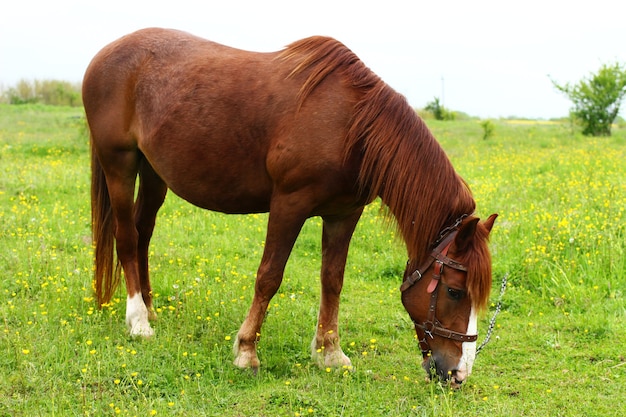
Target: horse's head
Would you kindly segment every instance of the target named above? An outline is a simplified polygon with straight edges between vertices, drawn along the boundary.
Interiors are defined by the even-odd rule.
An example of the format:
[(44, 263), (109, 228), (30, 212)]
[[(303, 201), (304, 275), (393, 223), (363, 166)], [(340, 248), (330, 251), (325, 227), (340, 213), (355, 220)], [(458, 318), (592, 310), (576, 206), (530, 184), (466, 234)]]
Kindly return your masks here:
[(459, 386), (471, 372), (476, 353), (477, 323), (477, 312), (486, 306), (491, 288), (491, 260), (487, 245), (488, 236), (497, 215), (493, 214), (484, 222), (480, 223), (478, 218), (472, 216), (459, 219), (455, 225), (444, 230), (428, 258), (420, 264), (412, 260), (408, 262), (402, 287), (402, 302), (414, 323), (423, 356), (423, 366), (429, 376), (451, 381), (452, 386)]

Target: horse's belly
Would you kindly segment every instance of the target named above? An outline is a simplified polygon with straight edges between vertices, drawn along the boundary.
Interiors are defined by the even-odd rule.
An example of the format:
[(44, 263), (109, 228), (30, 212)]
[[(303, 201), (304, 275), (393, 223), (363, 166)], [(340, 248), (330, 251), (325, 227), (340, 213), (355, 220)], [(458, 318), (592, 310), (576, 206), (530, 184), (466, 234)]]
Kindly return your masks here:
[(272, 188), (267, 182), (249, 178), (240, 178), (236, 180), (232, 178), (220, 178), (220, 175), (216, 174), (210, 177), (190, 179), (179, 181), (174, 180), (167, 182), (168, 186), (175, 194), (196, 206), (209, 210), (232, 214), (258, 213), (269, 211), (271, 192)]
[(227, 213), (256, 213), (269, 211), (270, 201), (273, 189), (273, 182), (266, 170), (261, 157), (243, 159), (234, 152), (206, 152), (198, 155), (195, 159), (179, 155), (179, 159), (174, 158), (162, 165), (153, 167), (173, 192), (194, 205), (205, 209)]

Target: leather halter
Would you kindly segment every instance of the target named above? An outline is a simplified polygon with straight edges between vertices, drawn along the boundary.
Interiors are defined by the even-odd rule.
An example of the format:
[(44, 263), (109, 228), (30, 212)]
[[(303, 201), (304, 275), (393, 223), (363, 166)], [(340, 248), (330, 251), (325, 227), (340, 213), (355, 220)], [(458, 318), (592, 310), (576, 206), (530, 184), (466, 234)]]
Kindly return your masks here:
[[(399, 290), (403, 292), (409, 288), (421, 279), (423, 272), (425, 272), (436, 260), (435, 271), (433, 275), (433, 280), (437, 283), (441, 276), (441, 270), (443, 269), (443, 265), (462, 271), (467, 271), (466, 267), (460, 263), (446, 256), (448, 250), (458, 231), (459, 230), (455, 228), (442, 238), (436, 247), (432, 251), (429, 258), (404, 281)], [(434, 290), (433, 283), (429, 284), (429, 293)]]
[(444, 265), (462, 271), (467, 271), (467, 267), (451, 258), (447, 257), (447, 253), (458, 232), (458, 226), (463, 218), (459, 218), (453, 227), (443, 231), (439, 242), (426, 261), (404, 281), (400, 289), (403, 292), (412, 286), (422, 278), (423, 274), (434, 262), (435, 264), (432, 279), (428, 286), (427, 292), (431, 294), (428, 316), (425, 322), (419, 323), (413, 320), (415, 327), (421, 329), (424, 333), (424, 338), (419, 341), (423, 355), (427, 355), (431, 351), (428, 341), (428, 337), (433, 340), (435, 335), (460, 342), (475, 342), (477, 339), (477, 335), (470, 335), (463, 333), (457, 332), (444, 328), (435, 316), (438, 293), (437, 288), (440, 281)]

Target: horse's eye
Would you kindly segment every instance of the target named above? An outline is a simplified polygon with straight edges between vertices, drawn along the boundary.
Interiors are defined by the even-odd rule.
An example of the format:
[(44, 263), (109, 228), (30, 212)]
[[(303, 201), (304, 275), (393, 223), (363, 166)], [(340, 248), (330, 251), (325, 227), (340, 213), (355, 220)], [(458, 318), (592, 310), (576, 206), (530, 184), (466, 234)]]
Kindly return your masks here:
[(447, 290), (448, 294), (449, 297), (453, 300), (457, 301), (461, 299), (463, 297), (464, 293), (462, 290), (460, 290), (452, 288), (448, 288)]

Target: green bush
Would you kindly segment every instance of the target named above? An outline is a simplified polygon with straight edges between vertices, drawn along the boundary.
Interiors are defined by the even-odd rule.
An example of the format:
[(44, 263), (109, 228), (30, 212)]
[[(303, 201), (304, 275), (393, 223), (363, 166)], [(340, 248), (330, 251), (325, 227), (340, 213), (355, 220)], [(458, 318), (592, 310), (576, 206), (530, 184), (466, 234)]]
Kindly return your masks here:
[(48, 105), (77, 107), (82, 105), (80, 84), (73, 84), (67, 81), (51, 80), (38, 80), (30, 81), (22, 79), (14, 86), (4, 91), (2, 95), (3, 101), (12, 104), (26, 104), (39, 103)]
[(424, 109), (432, 113), (436, 120), (456, 120), (456, 113), (447, 109), (440, 103), (439, 98), (435, 97), (433, 101), (428, 103)]

